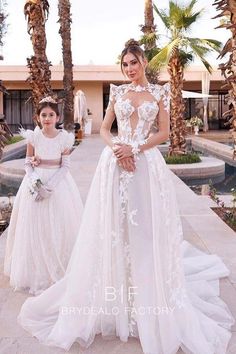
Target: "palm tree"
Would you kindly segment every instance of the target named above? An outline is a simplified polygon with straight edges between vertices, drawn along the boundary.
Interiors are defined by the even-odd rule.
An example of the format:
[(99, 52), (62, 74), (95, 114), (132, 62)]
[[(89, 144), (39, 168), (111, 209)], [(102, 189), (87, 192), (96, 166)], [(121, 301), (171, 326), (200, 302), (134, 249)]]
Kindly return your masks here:
[(194, 7), (198, 0), (192, 0), (188, 5), (179, 5), (173, 1), (169, 1), (169, 11), (160, 10), (154, 5), (154, 10), (164, 24), (168, 32), (169, 36), (168, 42), (152, 59), (149, 64), (154, 69), (159, 69), (161, 65), (166, 65), (170, 76), (171, 104), (171, 124), (170, 145), (169, 154), (184, 154), (186, 149), (186, 131), (183, 117), (184, 113), (184, 104), (182, 96), (184, 69), (194, 58), (195, 56), (199, 58), (210, 73), (211, 71), (211, 67), (206, 59), (206, 55), (212, 51), (219, 51), (221, 44), (219, 41), (211, 39), (204, 39), (188, 36), (191, 26), (200, 18), (202, 11), (194, 11)]
[(222, 12), (214, 18), (223, 17), (227, 16), (227, 20), (223, 20), (220, 26), (216, 28), (223, 28), (230, 29), (231, 33), (231, 38), (228, 39), (221, 52), (219, 56), (222, 59), (227, 53), (229, 56), (227, 62), (219, 65), (227, 84), (229, 96), (228, 101), (231, 105), (231, 109), (228, 110), (224, 115), (229, 117), (228, 125), (229, 123), (232, 128), (231, 132), (232, 132), (234, 143), (234, 147), (233, 158), (236, 159), (236, 82), (236, 69), (235, 65), (236, 57), (236, 50), (235, 46), (236, 40), (236, 5), (235, 1), (229, 0), (223, 0), (219, 2), (219, 0), (215, 0), (214, 4), (217, 10)]
[(28, 32), (30, 36), (32, 43), (33, 47), (34, 55), (27, 59), (27, 65), (30, 71), (30, 75), (27, 80), (32, 88), (32, 96), (34, 107), (35, 114), (36, 112), (39, 101), (46, 95), (52, 95), (52, 90), (50, 81), (51, 77), (51, 73), (49, 68), (51, 64), (47, 58), (46, 52), (46, 48), (47, 40), (46, 42), (45, 24), (49, 11), (49, 4), (47, 0), (27, 0), (24, 7), (24, 14), (27, 19), (28, 23)]
[(74, 117), (73, 110), (74, 112), (73, 77), (73, 66), (72, 62), (71, 41), (71, 25), (70, 2), (69, 0), (59, 0), (58, 4), (59, 16), (60, 29), (59, 30), (62, 40), (62, 50), (63, 54), (64, 74), (63, 78), (64, 94), (64, 105), (63, 109), (64, 123), (64, 128), (70, 131), (74, 130)]
[[(13, 135), (4, 119), (4, 114), (0, 113), (0, 158), (1, 160), (3, 149), (4, 147)], [(6, 33), (7, 27), (6, 21), (7, 15), (5, 11), (6, 2), (1, 0), (0, 1), (0, 47), (4, 46), (3, 45), (3, 38)], [(5, 94), (9, 94), (8, 93), (5, 87), (2, 82), (2, 80), (0, 80), (0, 91), (1, 95)], [(3, 56), (4, 55), (0, 54), (0, 60), (3, 60)]]
[[(0, 47), (4, 46), (3, 45), (3, 38), (6, 33), (7, 27), (6, 21), (7, 15), (4, 8), (6, 6), (6, 2), (1, 0), (0, 1)], [(4, 55), (0, 54), (0, 60), (3, 60), (3, 56)]]
[[(157, 54), (158, 50), (156, 43), (157, 37), (156, 31), (156, 27), (154, 23), (153, 7), (153, 3), (152, 0), (145, 0), (144, 17), (145, 22), (144, 25), (141, 25), (141, 30), (143, 33), (143, 35), (140, 41), (140, 44), (144, 44), (144, 48), (145, 54), (148, 60), (151, 60), (153, 56)], [(153, 83), (157, 83), (158, 79), (158, 70), (154, 70), (150, 67), (148, 67), (146, 71), (146, 74), (149, 82)]]
[(155, 47), (156, 47), (156, 27), (154, 24), (153, 5), (152, 0), (145, 0), (145, 5), (144, 14), (145, 24), (141, 26), (141, 30), (144, 34), (144, 36), (146, 39), (145, 43), (144, 44), (145, 50), (149, 50)]

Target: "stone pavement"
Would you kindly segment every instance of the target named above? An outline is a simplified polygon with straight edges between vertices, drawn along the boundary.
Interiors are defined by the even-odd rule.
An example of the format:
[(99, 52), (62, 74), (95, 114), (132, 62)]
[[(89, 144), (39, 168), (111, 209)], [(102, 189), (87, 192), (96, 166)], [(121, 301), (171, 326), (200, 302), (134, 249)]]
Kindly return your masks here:
[(210, 130), (206, 132), (200, 131), (199, 134), (200, 137), (215, 141), (220, 142), (232, 142), (232, 135), (230, 131), (222, 129), (223, 130)]
[[(193, 192), (178, 178), (173, 174), (173, 179), (176, 186), (177, 195), (184, 232), (184, 238), (203, 250), (208, 253), (216, 253), (222, 258), (231, 272), (230, 277), (221, 281), (221, 295), (228, 305), (236, 319), (236, 235), (228, 226), (224, 224), (210, 208), (212, 202), (208, 197), (202, 196), (198, 196)], [(22, 304), (27, 297), (27, 294), (20, 292), (13, 292), (9, 285), (8, 279), (2, 273), (5, 242), (5, 236), (0, 236), (0, 354), (56, 354), (65, 353), (65, 351), (60, 349), (47, 347), (42, 345), (34, 338), (33, 338), (18, 325), (16, 319)], [(72, 162), (72, 173), (80, 190), (83, 201), (85, 201), (98, 159), (104, 145), (98, 136), (94, 135), (83, 140), (82, 144), (75, 148), (71, 158)], [(82, 349), (78, 344), (74, 344), (68, 353), (71, 354), (143, 354), (138, 340), (134, 339), (129, 339), (128, 343), (122, 343), (117, 339), (103, 340), (101, 336), (97, 336), (93, 344), (87, 349)], [(236, 326), (234, 326), (232, 337), (227, 354), (236, 354)], [(180, 350), (178, 354), (183, 353)]]

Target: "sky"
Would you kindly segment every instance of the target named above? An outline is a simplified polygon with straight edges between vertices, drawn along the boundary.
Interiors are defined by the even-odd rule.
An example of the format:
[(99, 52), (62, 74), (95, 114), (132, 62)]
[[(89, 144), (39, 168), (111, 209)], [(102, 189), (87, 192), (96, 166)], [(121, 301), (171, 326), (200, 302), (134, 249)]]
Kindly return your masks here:
[[(89, 64), (100, 65), (111, 65), (115, 64), (118, 56), (122, 50), (125, 42), (131, 38), (139, 39), (141, 34), (139, 25), (143, 24), (144, 20), (144, 0), (71, 0), (72, 26), (72, 43), (73, 65), (85, 65)], [(27, 23), (24, 17), (23, 11), (25, 0), (7, 0), (8, 4), (6, 10), (9, 15), (7, 19), (8, 27), (7, 34), (4, 39), (4, 43), (3, 52), (4, 60), (0, 62), (0, 65), (18, 65), (26, 64), (26, 57), (31, 56), (33, 53), (30, 38), (27, 32)], [(204, 14), (202, 20), (194, 27), (190, 35), (194, 37), (211, 38), (220, 40), (224, 43), (230, 35), (229, 31), (222, 29), (214, 29), (220, 21), (210, 19), (216, 14), (215, 7), (211, 5), (214, 0), (199, 0), (197, 8), (204, 8)], [(49, 18), (46, 24), (47, 40), (47, 55), (49, 60), (55, 65), (60, 63), (62, 59), (61, 48), (61, 39), (58, 33), (59, 26), (57, 12), (57, 0), (49, 0), (50, 8)], [(166, 39), (166, 32), (156, 15), (155, 21), (163, 43)], [(160, 8), (164, 9), (168, 8), (168, 0), (153, 1)], [(217, 65), (215, 53), (210, 58), (212, 65)], [(183, 0), (179, 3), (187, 3)]]

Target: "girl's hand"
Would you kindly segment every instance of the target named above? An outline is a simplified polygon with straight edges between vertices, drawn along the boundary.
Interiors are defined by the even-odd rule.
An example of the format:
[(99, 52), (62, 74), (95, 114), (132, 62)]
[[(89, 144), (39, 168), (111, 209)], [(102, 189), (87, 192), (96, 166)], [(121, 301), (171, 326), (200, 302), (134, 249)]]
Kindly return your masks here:
[(123, 144), (125, 145), (118, 145), (118, 144), (113, 147), (113, 151), (115, 155), (119, 161), (125, 158), (129, 157), (133, 157), (132, 147), (129, 145)]
[(31, 159), (30, 164), (31, 162), (32, 167), (37, 167), (40, 163), (40, 158), (37, 156), (32, 156)]
[(125, 157), (127, 158), (123, 158), (123, 159), (118, 161), (118, 165), (126, 171), (129, 172), (134, 172), (136, 168), (134, 158), (132, 157)]
[(35, 201), (40, 201), (44, 199), (48, 199), (52, 194), (52, 191), (44, 185), (41, 185), (38, 190), (37, 197), (36, 195)]

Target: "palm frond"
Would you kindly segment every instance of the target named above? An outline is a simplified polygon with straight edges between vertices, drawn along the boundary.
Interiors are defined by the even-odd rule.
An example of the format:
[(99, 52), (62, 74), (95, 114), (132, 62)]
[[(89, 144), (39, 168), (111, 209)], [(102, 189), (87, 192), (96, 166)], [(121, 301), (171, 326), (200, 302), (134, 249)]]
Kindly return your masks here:
[(189, 10), (192, 11), (194, 7), (197, 2), (197, 0), (192, 0), (188, 6)]
[(167, 64), (174, 49), (178, 47), (179, 54), (183, 67), (187, 65), (192, 61), (194, 56), (198, 56), (209, 72), (211, 68), (210, 64), (207, 62), (206, 57), (210, 52), (215, 51), (220, 52), (221, 44), (218, 40), (210, 39), (192, 38), (187, 36), (188, 30), (191, 29), (192, 24), (196, 23), (203, 11), (202, 9), (197, 11), (194, 10), (194, 6), (197, 4), (197, 0), (190, 0), (187, 5), (179, 5), (176, 0), (169, 0), (169, 11), (159, 10), (154, 3), (153, 7), (156, 13), (170, 32), (171, 41), (155, 55), (150, 62), (150, 66), (156, 67), (165, 64)]
[(159, 10), (155, 4), (153, 4), (154, 11), (156, 12), (156, 13), (160, 18), (164, 24), (167, 29), (171, 28), (170, 27), (169, 17), (165, 12), (164, 10)]
[(212, 39), (206, 39), (200, 38), (186, 37), (186, 40), (192, 45), (193, 43), (193, 45), (201, 47), (204, 47), (209, 51), (207, 52), (214, 51), (220, 52), (222, 44), (220, 41)]
[(146, 56), (148, 61), (152, 61), (150, 60), (159, 53), (160, 49), (161, 48), (157, 47), (151, 49), (145, 50), (145, 56)]
[(182, 7), (175, 2), (173, 1), (169, 1), (169, 17), (173, 19), (175, 19), (179, 17), (180, 15), (181, 17), (182, 11)]
[(205, 59), (204, 58), (200, 58), (203, 64), (209, 73), (211, 74), (213, 69), (209, 62)]
[(189, 28), (192, 24), (196, 22), (199, 17), (200, 17), (202, 12), (200, 11), (193, 13), (190, 15), (183, 14), (185, 15), (183, 15), (181, 20), (180, 23), (185, 30)]
[(201, 61), (208, 71), (210, 73), (212, 72), (212, 68), (210, 64), (205, 58), (205, 56), (209, 53), (210, 49), (197, 45), (193, 42), (189, 44), (192, 50), (196, 57), (198, 57)]
[(196, 11), (198, 12), (193, 12), (193, 8), (196, 2), (196, 0), (192, 0), (189, 5), (180, 5), (173, 1), (169, 1), (169, 15), (166, 14), (167, 18), (168, 16), (170, 26), (172, 26), (176, 29), (180, 30), (187, 29), (201, 16), (202, 12), (202, 10)]
[(194, 58), (193, 52), (187, 52), (181, 49), (180, 48), (179, 53), (181, 63), (184, 68), (189, 65), (193, 62)]
[(177, 38), (169, 43), (162, 49), (158, 52), (158, 54), (153, 57), (149, 63), (149, 65), (152, 69), (157, 70), (162, 66), (167, 65), (174, 50), (178, 47), (180, 40), (181, 39)]
[(140, 45), (154, 43), (158, 38), (157, 34), (154, 32), (155, 33), (144, 34), (139, 41)]
[(170, 1), (169, 4), (169, 15), (171, 26), (178, 30), (182, 28), (183, 28), (183, 22), (182, 24), (183, 18), (183, 11), (182, 7), (181, 7), (176, 3), (172, 1)]
[(220, 51), (222, 47), (222, 42), (218, 41), (219, 40), (209, 39), (201, 39), (202, 42), (210, 47), (214, 50), (218, 52), (220, 52)]

